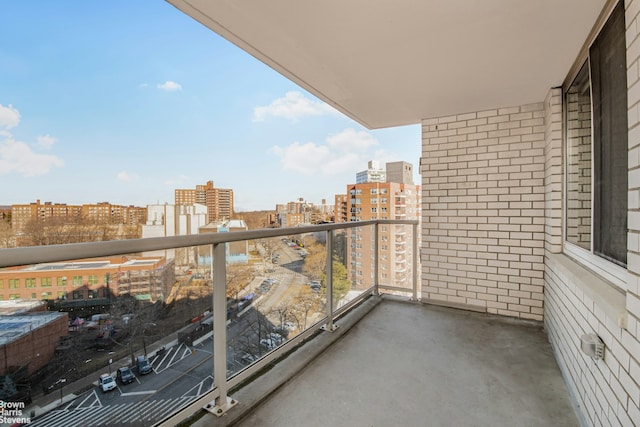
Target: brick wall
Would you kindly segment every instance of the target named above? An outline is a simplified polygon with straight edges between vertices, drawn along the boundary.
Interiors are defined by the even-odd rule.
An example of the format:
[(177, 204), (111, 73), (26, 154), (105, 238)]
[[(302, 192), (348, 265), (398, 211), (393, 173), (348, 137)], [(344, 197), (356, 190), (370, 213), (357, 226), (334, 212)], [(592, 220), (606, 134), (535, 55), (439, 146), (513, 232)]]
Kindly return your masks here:
[(10, 370), (22, 367), (27, 366), (30, 374), (36, 371), (49, 363), (54, 358), (56, 346), (58, 345), (60, 338), (68, 334), (68, 318), (67, 313), (63, 313), (44, 325), (35, 327), (32, 331), (7, 344), (0, 352), (0, 375), (4, 375), (6, 366)]
[(461, 304), (468, 307), (502, 315), (541, 320), (543, 315), (543, 262), (545, 235), (545, 150), (544, 103), (534, 104), (423, 120), (422, 185), (422, 295), (425, 300), (453, 305)]
[[(639, 61), (640, 55), (639, 20), (640, 0), (625, 1), (625, 9), (628, 80), (629, 133), (628, 278), (624, 292), (618, 292), (608, 283), (565, 255), (557, 254), (557, 245), (547, 245), (545, 279), (545, 327), (569, 389), (577, 402), (584, 425), (625, 426), (640, 426), (640, 346), (638, 321), (640, 317), (640, 75)], [(605, 344), (604, 360), (592, 360), (580, 350), (580, 336), (595, 332)], [(578, 244), (581, 240), (575, 221), (580, 215), (570, 214), (568, 218), (568, 229), (577, 231), (568, 236)], [(548, 229), (549, 242), (562, 238), (561, 228)], [(562, 160), (562, 152), (547, 157), (548, 166)], [(547, 200), (555, 199), (556, 195), (547, 188)], [(568, 170), (569, 186), (577, 182)], [(566, 197), (571, 200), (571, 190)], [(573, 204), (577, 211), (580, 204)]]

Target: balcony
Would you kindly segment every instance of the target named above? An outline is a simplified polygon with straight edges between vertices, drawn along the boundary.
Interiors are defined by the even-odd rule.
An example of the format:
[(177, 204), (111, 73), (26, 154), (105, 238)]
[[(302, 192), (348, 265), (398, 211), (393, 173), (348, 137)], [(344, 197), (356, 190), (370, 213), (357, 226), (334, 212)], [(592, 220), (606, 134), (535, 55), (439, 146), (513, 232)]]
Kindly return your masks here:
[[(185, 280), (177, 280), (171, 295), (164, 295), (165, 300), (175, 299), (183, 288), (198, 281), (206, 299), (188, 299), (194, 324), (158, 335), (158, 320), (144, 317), (144, 308), (131, 313), (139, 324), (139, 340), (131, 340), (125, 356), (113, 361), (113, 368), (129, 364), (128, 352), (147, 355), (155, 370), (149, 377), (139, 376), (139, 384), (118, 386), (119, 394), (95, 395), (97, 377), (112, 367), (112, 359), (102, 352), (102, 366), (71, 383), (61, 371), (47, 393), (33, 392), (34, 402), (26, 409), (34, 416), (33, 425), (52, 425), (63, 420), (81, 426), (113, 419), (121, 425), (174, 425), (185, 420), (192, 425), (301, 425), (421, 425), (426, 412), (436, 425), (578, 425), (569, 398), (541, 324), (419, 303), (417, 271), (406, 274), (408, 288), (379, 285), (377, 280), (366, 282), (360, 278), (359, 285), (345, 294), (340, 288), (341, 274), (334, 263), (325, 268), (324, 288), (318, 293), (302, 293), (322, 303), (302, 317), (293, 315), (294, 307), (283, 308), (284, 298), (274, 295), (308, 287), (301, 259), (280, 240), (281, 236), (317, 236), (325, 255), (334, 256), (347, 241), (334, 238), (357, 225), (360, 234), (377, 235), (378, 228), (398, 221), (364, 221), (357, 224), (339, 224), (190, 236), (0, 250), (1, 266), (34, 265), (71, 259), (152, 252), (169, 248), (212, 255)], [(236, 287), (237, 271), (226, 263), (226, 243), (248, 240), (261, 253), (283, 253), (280, 265), (263, 266), (282, 281), (270, 299), (266, 290), (260, 302), (243, 307), (256, 284), (264, 283), (260, 264), (247, 286)], [(234, 325), (255, 315), (258, 320), (240, 333)], [(163, 362), (170, 356), (179, 358), (167, 375)], [(270, 342), (273, 331), (283, 334), (282, 342)], [(412, 228), (416, 243), (417, 221), (402, 221)], [(207, 294), (214, 314), (211, 318), (206, 307)], [(292, 333), (283, 332), (282, 326), (292, 324)], [(410, 248), (416, 264), (417, 247)], [(170, 384), (162, 385), (169, 375), (173, 375)], [(17, 351), (5, 344), (6, 353)], [(164, 409), (151, 408), (161, 401)], [(179, 261), (175, 273), (182, 274)], [(132, 405), (123, 413), (122, 405)], [(388, 289), (397, 295), (384, 295)]]

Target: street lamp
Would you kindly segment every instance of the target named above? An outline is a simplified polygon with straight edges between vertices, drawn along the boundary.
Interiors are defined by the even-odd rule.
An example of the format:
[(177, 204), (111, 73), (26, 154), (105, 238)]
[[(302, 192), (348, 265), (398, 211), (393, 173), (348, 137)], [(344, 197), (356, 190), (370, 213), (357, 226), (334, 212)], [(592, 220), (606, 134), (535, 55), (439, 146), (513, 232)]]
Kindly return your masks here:
[(58, 379), (58, 382), (57, 380), (56, 384), (60, 384), (60, 401), (62, 404), (63, 398), (63, 387), (66, 380), (65, 378), (60, 378), (62, 379)]

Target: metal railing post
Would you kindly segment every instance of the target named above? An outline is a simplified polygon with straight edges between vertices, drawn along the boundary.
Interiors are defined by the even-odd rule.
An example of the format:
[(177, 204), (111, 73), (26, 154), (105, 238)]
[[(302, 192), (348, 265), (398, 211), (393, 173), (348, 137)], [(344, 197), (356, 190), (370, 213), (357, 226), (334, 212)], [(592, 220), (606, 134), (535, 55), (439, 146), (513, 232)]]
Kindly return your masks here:
[(332, 230), (326, 230), (326, 279), (327, 301), (327, 311), (328, 323), (322, 328), (325, 330), (330, 332), (334, 331), (337, 327), (333, 322), (334, 311), (333, 294), (333, 243), (333, 234)]
[(379, 242), (378, 244), (379, 236), (379, 230), (380, 224), (376, 223), (374, 226), (374, 266), (373, 264), (374, 272), (374, 288), (373, 295), (379, 295), (380, 291), (379, 290), (379, 277), (380, 279), (379, 272)]
[(238, 402), (227, 395), (228, 385), (226, 376), (227, 356), (227, 343), (226, 332), (227, 332), (226, 317), (226, 243), (218, 243), (214, 245), (213, 298), (213, 366), (214, 386), (218, 391), (218, 397), (212, 402), (204, 407), (206, 410), (220, 417)]
[(418, 224), (412, 224), (413, 251), (413, 300), (418, 301), (418, 258), (419, 260), (418, 253), (418, 238), (417, 240), (418, 232)]

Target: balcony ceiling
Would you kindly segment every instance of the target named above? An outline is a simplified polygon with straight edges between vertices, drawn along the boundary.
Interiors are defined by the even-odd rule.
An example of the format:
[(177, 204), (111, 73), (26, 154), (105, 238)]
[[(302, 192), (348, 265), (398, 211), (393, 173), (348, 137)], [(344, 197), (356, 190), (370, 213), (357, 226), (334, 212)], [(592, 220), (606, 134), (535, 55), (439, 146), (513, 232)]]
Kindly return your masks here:
[(329, 0), (312, 2), (296, 0), (166, 0), (170, 3), (321, 99), (368, 128), (378, 128), (418, 123), (426, 118), (541, 101), (551, 87), (561, 85), (607, 0), (493, 0), (471, 1), (427, 0)]

